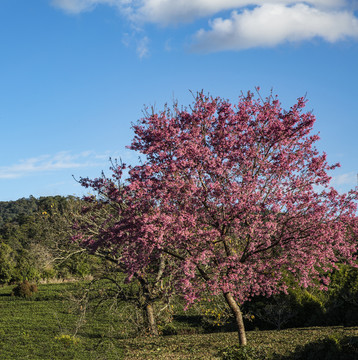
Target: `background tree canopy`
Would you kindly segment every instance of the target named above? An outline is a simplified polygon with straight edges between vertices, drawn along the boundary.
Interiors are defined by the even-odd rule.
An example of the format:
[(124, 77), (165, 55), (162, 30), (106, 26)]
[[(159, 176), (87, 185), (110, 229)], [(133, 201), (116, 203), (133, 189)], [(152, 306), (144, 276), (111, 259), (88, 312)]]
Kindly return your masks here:
[(31, 196), (28, 198), (24, 198), (14, 201), (0, 202), (0, 283), (16, 282), (21, 281), (47, 279), (58, 277), (64, 278), (88, 275), (90, 267), (87, 254), (69, 256), (77, 249), (70, 240), (71, 236), (72, 218), (71, 214), (81, 206), (81, 200), (72, 196), (65, 197), (55, 196), (35, 198)]

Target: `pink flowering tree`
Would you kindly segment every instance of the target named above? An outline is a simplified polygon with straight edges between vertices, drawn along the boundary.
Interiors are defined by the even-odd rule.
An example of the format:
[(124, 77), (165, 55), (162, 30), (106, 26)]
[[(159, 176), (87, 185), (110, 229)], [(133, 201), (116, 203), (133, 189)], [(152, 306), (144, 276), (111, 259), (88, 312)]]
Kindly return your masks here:
[(133, 127), (135, 135), (130, 148), (144, 155), (143, 164), (130, 168), (128, 178), (121, 189), (112, 185), (122, 177), (123, 165), (113, 168), (113, 178), (101, 184), (101, 190), (121, 199), (125, 193), (126, 206), (122, 208), (120, 220), (111, 227), (115, 234), (105, 246), (112, 248), (125, 245), (123, 257), (130, 275), (139, 272), (161, 254), (172, 257), (176, 264), (170, 271), (188, 304), (195, 302), (207, 291), (223, 295), (236, 320), (240, 345), (246, 345), (246, 336), (240, 304), (257, 295), (269, 296), (287, 289), (287, 281), (296, 281), (297, 285), (326, 287), (328, 280), (327, 274), (340, 262), (356, 260), (358, 230), (356, 212), (357, 190), (341, 195), (330, 186), (330, 176), (326, 173), (339, 165), (327, 165), (325, 153), (320, 154), (314, 146), (319, 137), (311, 134), (315, 118), (311, 112), (304, 112), (306, 100), (302, 97), (287, 111), (283, 110), (277, 97), (270, 96), (266, 99), (256, 98), (250, 93), (242, 95), (235, 106), (220, 98), (212, 98), (199, 93), (190, 109), (168, 108), (159, 113), (149, 113)]
[[(140, 236), (140, 229), (137, 225), (137, 219), (141, 217), (140, 211), (148, 210), (141, 205), (140, 198), (120, 184), (121, 166), (112, 165), (112, 169), (119, 177), (115, 175), (110, 179), (103, 176), (93, 180), (81, 177), (80, 182), (84, 187), (90, 188), (97, 194), (84, 197), (84, 205), (79, 213), (74, 216), (73, 235), (72, 240), (85, 250), (94, 255), (107, 261), (106, 273), (100, 278), (112, 281), (117, 289), (116, 298), (133, 304), (143, 313), (144, 327), (145, 332), (155, 336), (159, 335), (158, 326), (158, 308), (160, 307), (161, 318), (167, 316), (171, 317), (171, 312), (169, 306), (172, 291), (170, 269), (170, 256), (155, 250), (144, 254), (139, 244), (131, 239)], [(118, 273), (126, 275), (125, 281), (135, 285), (128, 289), (122, 281), (118, 281), (113, 275)]]

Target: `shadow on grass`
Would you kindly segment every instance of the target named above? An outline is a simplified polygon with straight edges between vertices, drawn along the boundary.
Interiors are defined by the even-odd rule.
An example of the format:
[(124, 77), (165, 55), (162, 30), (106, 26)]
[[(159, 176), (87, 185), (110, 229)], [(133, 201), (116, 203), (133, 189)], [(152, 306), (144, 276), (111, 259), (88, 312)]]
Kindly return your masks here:
[(184, 323), (194, 327), (201, 327), (202, 325), (202, 320), (203, 316), (199, 315), (174, 315), (172, 319), (178, 323)]
[(81, 333), (81, 337), (83, 338), (92, 339), (98, 339), (107, 340), (111, 338), (103, 335), (104, 334), (98, 333)]
[(11, 297), (11, 293), (0, 293), (0, 297)]
[(209, 317), (201, 315), (182, 315), (174, 315), (173, 318), (174, 322), (176, 325), (177, 334), (202, 333), (212, 333), (231, 332), (236, 331), (236, 325), (233, 321), (229, 321), (224, 324), (219, 326), (215, 323), (215, 319), (210, 319)]
[(309, 343), (303, 346), (297, 347), (293, 354), (286, 356), (273, 356), (272, 360), (358, 360), (358, 336), (332, 336), (325, 339)]
[(283, 355), (276, 352), (273, 353), (264, 346), (252, 346), (248, 345), (243, 347), (237, 345), (229, 346), (219, 351), (219, 357), (223, 360), (236, 360), (240, 359), (265, 360), (358, 360), (358, 336), (346, 336), (334, 335), (327, 338), (308, 343), (303, 346), (298, 346), (294, 351), (287, 355)]

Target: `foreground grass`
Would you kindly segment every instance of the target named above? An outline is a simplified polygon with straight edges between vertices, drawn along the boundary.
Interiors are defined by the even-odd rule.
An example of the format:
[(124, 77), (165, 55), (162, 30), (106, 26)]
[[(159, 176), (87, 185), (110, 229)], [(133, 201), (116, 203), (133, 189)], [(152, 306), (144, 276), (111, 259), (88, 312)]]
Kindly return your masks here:
[(116, 344), (116, 339), (111, 332), (113, 328), (120, 328), (102, 313), (88, 319), (81, 321), (81, 314), (70, 300), (70, 294), (79, 291), (79, 285), (75, 283), (68, 283), (64, 284), (55, 284), (39, 285), (39, 291), (30, 299), (23, 299), (10, 296), (13, 287), (0, 288), (0, 360), (27, 359), (87, 359), (122, 359), (124, 355), (124, 350)]
[[(72, 294), (80, 291), (80, 284), (74, 283), (62, 284), (40, 285), (38, 293), (31, 299), (27, 300), (10, 296), (12, 287), (6, 287), (0, 288), (0, 360), (30, 359), (87, 359), (109, 359), (219, 359), (218, 350), (237, 343), (237, 333), (198, 334), (166, 336), (155, 338), (148, 337), (126, 338), (128, 331), (127, 325), (108, 313), (99, 311), (80, 321), (82, 313), (74, 306), (70, 299)], [(358, 328), (327, 327), (321, 328), (292, 329), (280, 331), (252, 331), (247, 334), (249, 344), (253, 346), (260, 346), (268, 352), (284, 356), (294, 351), (297, 345), (303, 345), (338, 333), (346, 335), (358, 336)], [(185, 330), (188, 331), (188, 324), (184, 324)], [(193, 332), (198, 330), (193, 328)]]
[[(125, 349), (126, 359), (219, 359), (218, 354), (219, 350), (223, 348), (237, 343), (237, 333), (216, 333), (214, 334), (180, 335), (167, 337), (149, 338), (139, 338), (124, 340), (120, 340), (119, 344)], [(275, 354), (279, 356), (286, 356), (293, 352), (298, 345), (303, 345), (335, 335), (342, 334), (349, 336), (358, 336), (358, 327), (347, 328), (339, 327), (327, 327), (325, 328), (312, 328), (292, 329), (277, 331), (251, 331), (247, 333), (248, 342), (251, 346), (263, 348), (269, 354)]]

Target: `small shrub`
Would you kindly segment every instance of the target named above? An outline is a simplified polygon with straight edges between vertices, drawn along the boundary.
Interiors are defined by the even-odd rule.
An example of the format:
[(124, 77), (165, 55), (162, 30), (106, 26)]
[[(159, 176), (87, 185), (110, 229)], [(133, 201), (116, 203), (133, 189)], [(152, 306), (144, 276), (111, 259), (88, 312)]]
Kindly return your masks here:
[(268, 359), (267, 354), (262, 350), (264, 349), (248, 346), (250, 345), (242, 346), (235, 345), (223, 349), (219, 352), (219, 356), (220, 356), (222, 360), (264, 360)]
[(62, 334), (62, 335), (54, 337), (56, 338), (54, 339), (63, 344), (67, 347), (74, 346), (72, 345), (77, 345), (80, 341), (77, 337), (69, 335)]
[(26, 280), (25, 280), (14, 288), (12, 292), (12, 295), (20, 297), (28, 298), (32, 296), (34, 292), (35, 293), (38, 292), (38, 289), (36, 284), (31, 284)]
[(30, 284), (30, 290), (33, 294), (34, 293), (38, 292), (38, 288), (36, 284)]
[(42, 279), (47, 280), (54, 279), (56, 277), (57, 273), (58, 272), (54, 269), (50, 267), (48, 267), (44, 269), (41, 274)]

